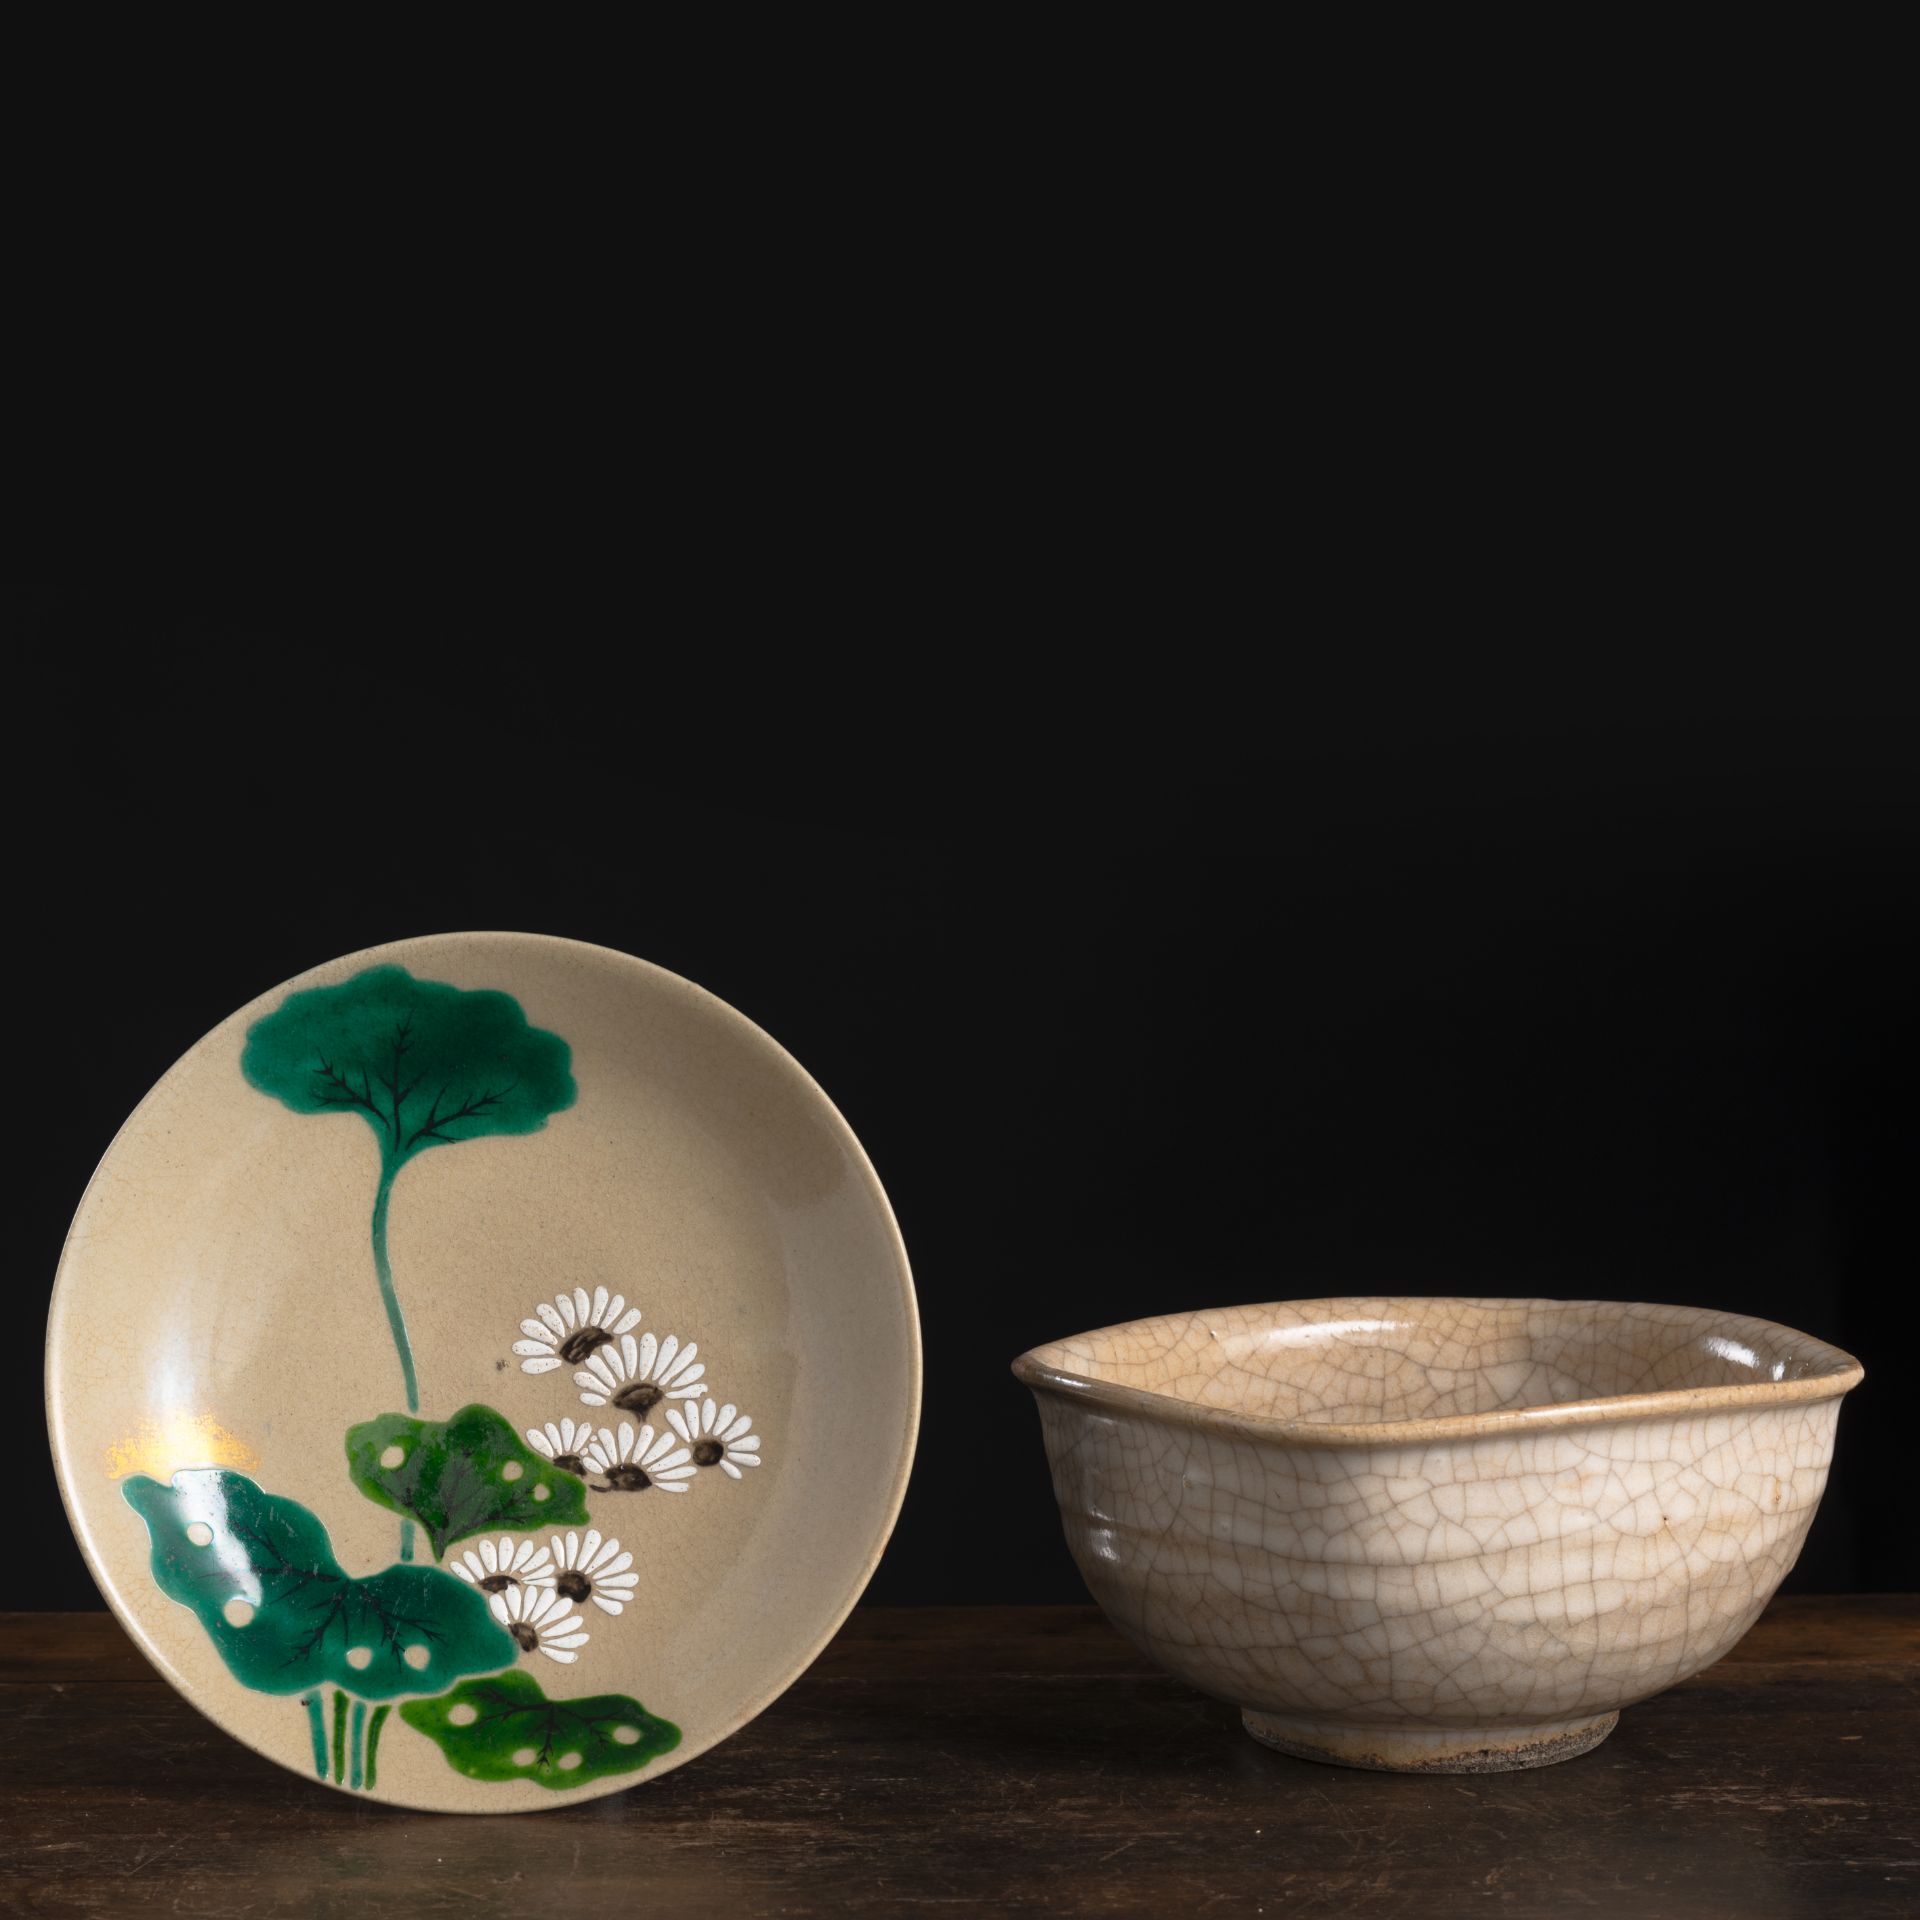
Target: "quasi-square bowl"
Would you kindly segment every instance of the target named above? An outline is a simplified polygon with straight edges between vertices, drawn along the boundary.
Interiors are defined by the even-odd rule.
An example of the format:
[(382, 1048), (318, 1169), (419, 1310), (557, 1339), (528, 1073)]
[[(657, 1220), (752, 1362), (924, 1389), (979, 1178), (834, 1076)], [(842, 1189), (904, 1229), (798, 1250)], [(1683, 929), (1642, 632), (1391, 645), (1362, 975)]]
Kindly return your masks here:
[(1712, 1664), (1744, 1636), (1798, 1556), (1827, 1480), (1840, 1400), (1864, 1375), (1846, 1352), (1767, 1321), (1677, 1306), (1522, 1299), (1333, 1298), (1195, 1312), (1141, 1320), (1037, 1347), (1013, 1365), (1035, 1395), (1070, 1550), (1097, 1601), (1124, 1634), (1177, 1676), (1237, 1706), (1255, 1738), (1303, 1758), (1390, 1770), (1501, 1771), (1572, 1759), (1605, 1739), (1622, 1709)]

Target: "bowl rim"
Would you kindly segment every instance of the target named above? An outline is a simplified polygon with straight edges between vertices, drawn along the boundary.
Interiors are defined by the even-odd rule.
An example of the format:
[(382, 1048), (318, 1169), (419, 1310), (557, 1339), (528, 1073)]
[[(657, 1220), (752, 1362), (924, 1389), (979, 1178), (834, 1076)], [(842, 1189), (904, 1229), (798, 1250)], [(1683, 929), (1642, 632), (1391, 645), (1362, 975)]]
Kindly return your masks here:
[[(1852, 1355), (1814, 1336), (1753, 1316), (1668, 1303), (1440, 1295), (1436, 1296), (1324, 1296), (1195, 1309), (1123, 1321), (1034, 1347), (1012, 1362), (1013, 1375), (1034, 1391), (1180, 1426), (1308, 1447), (1380, 1447), (1455, 1441), (1490, 1436), (1838, 1399), (1865, 1379), (1865, 1368)], [(1820, 1370), (1788, 1380), (1669, 1388), (1491, 1411), (1404, 1420), (1334, 1423), (1204, 1406), (1158, 1390), (1129, 1386), (1078, 1372), (1062, 1362), (1067, 1344), (1123, 1333), (1186, 1326), (1213, 1316), (1305, 1307), (1380, 1310), (1430, 1308), (1442, 1305), (1648, 1311), (1709, 1323), (1716, 1333), (1784, 1334), (1807, 1349)]]

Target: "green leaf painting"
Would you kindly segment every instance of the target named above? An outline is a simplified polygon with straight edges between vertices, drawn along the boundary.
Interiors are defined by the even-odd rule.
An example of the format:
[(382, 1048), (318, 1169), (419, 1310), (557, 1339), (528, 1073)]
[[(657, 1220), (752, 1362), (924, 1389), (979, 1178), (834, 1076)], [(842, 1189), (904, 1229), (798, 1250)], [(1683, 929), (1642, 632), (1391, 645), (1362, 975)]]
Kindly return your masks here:
[(569, 1046), (558, 1035), (530, 1026), (512, 995), (418, 980), (399, 965), (365, 970), (338, 985), (297, 991), (249, 1030), (240, 1066), (251, 1084), (299, 1114), (355, 1113), (373, 1130), (381, 1155), (372, 1231), (376, 1267), (404, 1377), (409, 1411), (419, 1407), (411, 1350), (387, 1258), (387, 1209), (399, 1170), (428, 1149), (491, 1135), (533, 1133), (576, 1099)]
[[(240, 1065), (251, 1085), (300, 1114), (356, 1114), (373, 1132), (379, 1151), (379, 1172), (372, 1210), (371, 1237), (375, 1271), (402, 1374), (407, 1410), (420, 1410), (413, 1351), (388, 1258), (388, 1215), (393, 1186), (402, 1168), (428, 1149), (484, 1137), (535, 1132), (576, 1099), (569, 1046), (558, 1035), (530, 1026), (518, 1002), (508, 993), (421, 981), (396, 964), (364, 970), (338, 985), (300, 990), (249, 1029)], [(402, 1525), (401, 1558), (411, 1558), (412, 1527)]]
[(354, 1483), (372, 1500), (421, 1523), (438, 1559), (453, 1542), (480, 1532), (585, 1523), (588, 1514), (581, 1480), (531, 1451), (499, 1413), (481, 1404), (471, 1404), (441, 1423), (390, 1413), (347, 1429), (347, 1461)]
[[(478, 1781), (530, 1781), (556, 1791), (637, 1773), (682, 1744), (681, 1729), (621, 1692), (553, 1700), (517, 1659), (556, 1673), (606, 1653), (601, 1634), (647, 1636), (632, 1624), (649, 1558), (590, 1524), (587, 1478), (598, 1498), (656, 1488), (683, 1495), (702, 1477), (716, 1490), (759, 1464), (760, 1434), (733, 1402), (716, 1403), (695, 1341), (634, 1330), (641, 1312), (596, 1274), (538, 1279), (560, 1289), (504, 1334), (527, 1377), (571, 1378), (583, 1409), (606, 1408), (618, 1431), (569, 1415), (518, 1431), (498, 1410), (475, 1401), (444, 1419), (422, 1418), (413, 1346), (389, 1257), (388, 1213), (400, 1171), (431, 1148), (539, 1131), (577, 1099), (568, 1042), (530, 1023), (513, 995), (424, 980), (393, 964), (368, 967), (337, 984), (291, 992), (248, 1029), (239, 1064), (250, 1086), (300, 1116), (351, 1113), (371, 1132), (378, 1162), (371, 1198), (371, 1259), (404, 1388), (405, 1407), (346, 1427), (344, 1465), (360, 1494), (400, 1517), (399, 1562), (362, 1578), (345, 1570), (317, 1514), (194, 1451), (168, 1481), (139, 1473), (121, 1484), (148, 1531), (152, 1575), (162, 1593), (194, 1613), (237, 1683), (265, 1694), (298, 1697), (282, 1708), (316, 1775), (350, 1790), (378, 1790), (381, 1737), (397, 1721), (438, 1746), (453, 1772)], [(451, 1361), (508, 1366), (463, 1326)], [(394, 1394), (354, 1379), (354, 1411), (394, 1404)], [(413, 1560), (418, 1530), (449, 1569)], [(486, 1290), (511, 1300), (502, 1274)]]
[(563, 1701), (549, 1700), (534, 1677), (517, 1669), (482, 1680), (467, 1680), (442, 1697), (408, 1702), (399, 1708), (402, 1720), (440, 1745), (450, 1766), (468, 1777), (485, 1781), (529, 1780), (551, 1789), (573, 1788), (609, 1774), (634, 1771), (680, 1744), (680, 1728), (648, 1712), (631, 1696), (608, 1694)]
[(194, 1611), (235, 1678), (264, 1693), (291, 1694), (331, 1684), (365, 1701), (438, 1692), (469, 1675), (507, 1667), (516, 1659), (516, 1643), (493, 1619), (480, 1592), (439, 1569), (398, 1564), (368, 1578), (353, 1579), (336, 1562), (325, 1527), (305, 1506), (267, 1493), (239, 1472), (194, 1468), (174, 1474), (171, 1486), (141, 1474), (125, 1481), (124, 1495), (148, 1526), (153, 1576), (164, 1593)]

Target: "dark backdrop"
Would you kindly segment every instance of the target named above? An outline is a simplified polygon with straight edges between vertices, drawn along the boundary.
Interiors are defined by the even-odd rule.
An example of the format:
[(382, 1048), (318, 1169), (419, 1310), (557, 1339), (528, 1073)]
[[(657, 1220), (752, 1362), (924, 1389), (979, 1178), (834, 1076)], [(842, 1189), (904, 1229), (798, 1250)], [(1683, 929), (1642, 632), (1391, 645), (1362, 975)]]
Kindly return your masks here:
[[(1762, 723), (1717, 699), (1649, 696), (1609, 721), (1578, 700), (1497, 706), (1466, 697), (1310, 711), (1276, 695), (1247, 727), (1243, 692), (1197, 686), (1176, 755), (1148, 702), (1124, 728), (942, 733), (937, 694), (849, 754), (807, 735), (770, 761), (721, 730), (664, 773), (673, 734), (711, 729), (712, 712), (669, 718), (609, 669), (604, 735), (537, 726), (548, 697), (530, 660), (477, 722), (442, 688), (394, 756), (392, 699), (341, 663), (247, 727), (214, 726), (165, 676), (110, 724), (78, 695), (33, 715), (37, 763), (15, 843), (27, 973), (15, 1073), (35, 1098), (16, 1184), (29, 1307), (6, 1361), (23, 1404), (38, 1397), (38, 1318), (72, 1207), (119, 1122), (173, 1058), (236, 1006), (321, 959), (402, 935), (485, 926), (554, 932), (629, 950), (703, 983), (782, 1040), (843, 1108), (891, 1193), (914, 1261), (926, 1343), (925, 1421), (911, 1494), (870, 1596), (888, 1602), (1066, 1601), (1082, 1592), (1059, 1538), (1033, 1410), (1006, 1364), (1036, 1341), (1157, 1310), (1353, 1290), (1624, 1297), (1729, 1308), (1790, 1322), (1861, 1355), (1870, 1377), (1846, 1406), (1831, 1489), (1792, 1585), (1815, 1590), (1912, 1586), (1909, 1358), (1888, 1332), (1913, 1285), (1919, 833), (1909, 719), (1880, 700), (1810, 714), (1790, 685)], [(33, 1466), (13, 1543), (46, 1606), (95, 1604), (46, 1468)]]

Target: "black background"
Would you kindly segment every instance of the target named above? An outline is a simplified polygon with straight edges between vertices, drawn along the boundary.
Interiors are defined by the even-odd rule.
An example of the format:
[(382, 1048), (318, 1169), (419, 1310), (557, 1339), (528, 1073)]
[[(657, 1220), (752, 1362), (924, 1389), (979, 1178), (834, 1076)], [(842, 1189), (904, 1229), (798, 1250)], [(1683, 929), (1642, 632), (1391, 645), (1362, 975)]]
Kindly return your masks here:
[[(701, 982), (785, 1043), (841, 1106), (891, 1193), (915, 1267), (927, 1354), (924, 1424), (912, 1490), (869, 1597), (909, 1603), (1071, 1600), (1082, 1592), (1060, 1540), (1032, 1407), (1006, 1365), (1037, 1341), (1159, 1310), (1348, 1291), (1614, 1296), (1728, 1308), (1788, 1322), (1859, 1354), (1870, 1377), (1846, 1405), (1830, 1492), (1790, 1587), (1826, 1591), (1913, 1586), (1910, 1346), (1894, 1336), (1913, 1284), (1920, 842), (1911, 706), (1794, 669), (1756, 698), (1747, 668), (1603, 697), (1575, 674), (1556, 687), (1365, 668), (1330, 695), (1259, 670), (1165, 657), (1125, 715), (1092, 696), (1009, 721), (1016, 680), (979, 708), (945, 698), (952, 661), (878, 665), (825, 696), (856, 724), (829, 732), (761, 688), (775, 743), (735, 727), (755, 679), (689, 708), (614, 649), (564, 677), (534, 648), (474, 702), (452, 682), (402, 696), (374, 660), (298, 623), (170, 621), (55, 593), (34, 606), (26, 631), (44, 658), (132, 637), (146, 684), (111, 711), (70, 685), (33, 714), (36, 774), (17, 805), (21, 1084), (36, 1091), (16, 1183), (29, 1307), (6, 1361), (19, 1403), (39, 1397), (38, 1311), (73, 1207), (119, 1122), (175, 1057), (238, 1005), (320, 960), (407, 934), (480, 927), (550, 931), (631, 951)], [(10, 1538), (45, 1607), (96, 1604), (47, 1469), (32, 1468)], [(306, 649), (297, 685), (215, 712), (209, 686)], [(243, 664), (196, 670), (228, 644)]]

